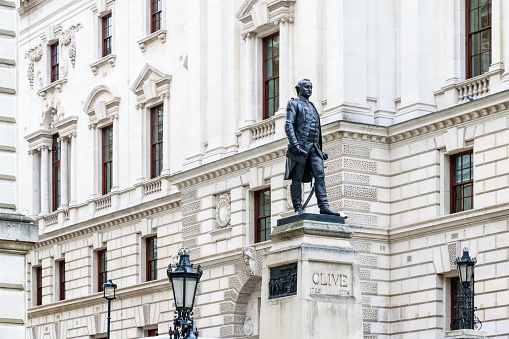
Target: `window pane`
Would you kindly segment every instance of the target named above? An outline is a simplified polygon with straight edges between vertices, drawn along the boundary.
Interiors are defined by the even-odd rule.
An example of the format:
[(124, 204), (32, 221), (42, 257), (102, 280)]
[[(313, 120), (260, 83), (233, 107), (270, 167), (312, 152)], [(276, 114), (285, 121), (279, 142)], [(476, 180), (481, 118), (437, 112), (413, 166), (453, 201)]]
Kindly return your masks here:
[(279, 56), (277, 56), (273, 58), (273, 72), (275, 76), (278, 75), (279, 75)]
[(472, 199), (470, 196), (469, 198), (465, 198), (464, 201), (464, 210), (468, 210), (472, 209)]
[(269, 82), (268, 80), (268, 96), (269, 98), (274, 97), (274, 80), (270, 80)]
[[(490, 49), (490, 44), (489, 35), (490, 31), (489, 30), (485, 30), (481, 32), (481, 51), (486, 51)], [(477, 33), (476, 35), (478, 35)]]
[(456, 195), (456, 199), (460, 199), (463, 198), (463, 186), (460, 185), (460, 186), (455, 187)]
[(472, 35), (471, 44), (471, 54), (474, 55), (480, 53), (480, 33), (477, 33)]
[(468, 155), (464, 155), (461, 157), (462, 161), (462, 166), (463, 168), (468, 167), (472, 166), (471, 165), (471, 158), (470, 154), (466, 154)]
[(454, 169), (456, 170), (460, 169), (462, 164), (461, 159), (463, 159), (459, 156), (455, 158), (455, 165)]
[(269, 78), (273, 76), (272, 67), (272, 59), (270, 59), (266, 61), (266, 79)]
[(479, 55), (472, 57), (472, 67), (471, 74), (472, 72), (472, 77), (474, 77), (478, 75), (480, 75)]
[(265, 219), (261, 219), (260, 222), (260, 230), (264, 230), (265, 228)]
[(462, 205), (462, 200), (460, 199), (461, 200), (456, 200), (456, 212), (459, 212), (463, 210)]
[(489, 6), (485, 6), (480, 8), (480, 28), (483, 28), (489, 26), (488, 7)]
[(271, 58), (272, 56), (272, 39), (268, 39), (266, 42), (266, 59)]
[(477, 9), (470, 12), (470, 32), (472, 32), (478, 30), (478, 11)]
[(472, 186), (471, 184), (468, 184), (464, 185), (464, 191), (463, 189), (464, 196), (469, 197), (467, 196), (472, 196)]
[(488, 71), (489, 70), (490, 60), (490, 53), (488, 52), (486, 52), (481, 55), (481, 73), (484, 73)]
[(279, 55), (279, 36), (277, 36), (273, 38), (273, 46), (274, 52), (273, 50), (273, 55)]
[(461, 171), (455, 171), (454, 174), (454, 183), (458, 183), (461, 182)]
[(269, 118), (273, 116), (274, 114), (274, 99), (269, 99), (268, 102), (268, 116)]
[(264, 209), (264, 214), (265, 216), (269, 216), (270, 214), (270, 204), (266, 204)]
[(468, 169), (463, 169), (462, 172), (462, 181), (469, 181), (470, 179), (470, 168), (466, 168)]
[(470, 0), (470, 9), (478, 7), (478, 0)]
[(260, 242), (262, 242), (266, 240), (265, 237), (265, 232), (263, 231), (261, 232), (260, 233)]
[[(258, 208), (258, 217), (264, 216), (263, 215), (263, 205), (259, 205)], [(260, 202), (261, 204), (261, 201)]]

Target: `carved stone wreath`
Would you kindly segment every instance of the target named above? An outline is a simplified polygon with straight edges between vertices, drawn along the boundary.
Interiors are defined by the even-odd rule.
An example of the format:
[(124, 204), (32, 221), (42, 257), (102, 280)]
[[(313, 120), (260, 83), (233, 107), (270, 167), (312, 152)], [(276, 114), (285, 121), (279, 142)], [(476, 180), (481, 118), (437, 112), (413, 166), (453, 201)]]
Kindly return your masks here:
[(229, 226), (231, 223), (231, 202), (230, 193), (224, 193), (216, 197), (216, 222), (217, 226), (221, 228)]

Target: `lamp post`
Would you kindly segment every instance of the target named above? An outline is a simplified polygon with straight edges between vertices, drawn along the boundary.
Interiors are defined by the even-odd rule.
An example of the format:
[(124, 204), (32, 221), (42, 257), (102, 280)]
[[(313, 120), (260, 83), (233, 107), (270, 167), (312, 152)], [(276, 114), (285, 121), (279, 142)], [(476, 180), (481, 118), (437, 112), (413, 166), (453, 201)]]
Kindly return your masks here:
[(111, 279), (109, 279), (108, 282), (103, 284), (103, 297), (108, 300), (108, 306), (107, 327), (107, 339), (110, 339), (110, 323), (111, 301), (116, 298), (116, 291), (117, 285), (113, 283)]
[(168, 264), (167, 274), (172, 286), (176, 309), (174, 319), (174, 330), (170, 326), (169, 334), (171, 339), (196, 339), (198, 336), (198, 331), (193, 331), (194, 326), (193, 313), (193, 309), (197, 286), (203, 272), (199, 264), (195, 272), (193, 268), (193, 264), (190, 263), (189, 257), (190, 249), (183, 247), (179, 252), (179, 262), (172, 271), (172, 264)]
[(458, 269), (460, 287), (457, 298), (457, 303), (455, 307), (456, 315), (454, 321), (457, 329), (480, 329), (482, 325), (479, 319), (474, 314), (475, 309), (474, 304), (474, 295), (473, 291), (474, 275), (473, 276), (474, 267), (477, 261), (476, 258), (470, 258), (468, 248), (464, 248), (462, 258), (458, 257), (455, 262)]

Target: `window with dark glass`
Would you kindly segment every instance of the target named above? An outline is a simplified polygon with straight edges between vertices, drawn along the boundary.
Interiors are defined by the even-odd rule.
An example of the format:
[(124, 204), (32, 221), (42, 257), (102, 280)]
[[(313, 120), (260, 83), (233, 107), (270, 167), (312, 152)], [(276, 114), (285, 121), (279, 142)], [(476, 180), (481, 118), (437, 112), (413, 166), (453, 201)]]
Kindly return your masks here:
[(272, 117), (278, 109), (279, 105), (279, 32), (263, 39), (263, 54), (264, 58), (263, 71), (264, 87), (263, 118), (266, 119)]
[(151, 108), (151, 117), (150, 121), (151, 129), (151, 177), (153, 178), (158, 177), (161, 173), (162, 168), (163, 152), (163, 104), (155, 107)]
[(146, 265), (147, 269), (146, 276), (146, 281), (150, 281), (157, 280), (157, 237), (155, 236), (146, 239)]
[(102, 17), (102, 39), (103, 43), (102, 54), (103, 57), (108, 55), (112, 53), (112, 14), (110, 13)]
[(59, 270), (58, 268), (59, 277), (58, 275), (59, 281), (59, 300), (65, 300), (65, 261), (61, 260), (63, 261), (58, 261)]
[(270, 187), (262, 190), (255, 192), (255, 241), (256, 243), (265, 241), (270, 239), (271, 227), (271, 204)]
[(102, 292), (103, 290), (103, 284), (107, 282), (107, 250), (101, 250), (97, 252), (98, 274), (98, 292)]
[(53, 135), (52, 154), (52, 202), (53, 212), (59, 208), (61, 200), (61, 168), (60, 164), (61, 156), (61, 142), (58, 140), (60, 135), (56, 134), (57, 135)]
[(492, 48), (491, 41), (491, 0), (466, 0), (467, 16), (467, 34), (468, 38), (467, 49), (467, 54), (468, 58), (467, 63), (467, 78), (475, 77), (488, 71), (491, 60), (491, 52)]
[(452, 185), (451, 190), (452, 194), (451, 209), (452, 213), (469, 210), (473, 208), (473, 154), (471, 150), (457, 155), (451, 156), (451, 181)]
[(42, 267), (36, 267), (35, 269), (36, 289), (36, 306), (42, 305)]
[(147, 333), (147, 337), (154, 337), (158, 336), (158, 330), (156, 329), (150, 329), (152, 330), (148, 330)]
[(50, 52), (51, 72), (51, 82), (53, 82), (57, 80), (59, 80), (59, 43), (57, 42), (50, 46), (51, 54)]
[(151, 2), (151, 33), (157, 31), (161, 29), (162, 17), (162, 0), (150, 0)]
[(458, 277), (454, 277), (450, 279), (450, 303), (451, 307), (450, 308), (451, 319), (450, 328), (451, 330), (455, 330), (457, 329), (457, 325), (455, 321), (456, 317), (456, 312), (457, 298), (460, 287), (459, 279)]
[(102, 151), (102, 194), (106, 194), (110, 192), (112, 187), (112, 179), (113, 171), (112, 167), (113, 145), (113, 127), (111, 125), (102, 129), (102, 146), (103, 144)]

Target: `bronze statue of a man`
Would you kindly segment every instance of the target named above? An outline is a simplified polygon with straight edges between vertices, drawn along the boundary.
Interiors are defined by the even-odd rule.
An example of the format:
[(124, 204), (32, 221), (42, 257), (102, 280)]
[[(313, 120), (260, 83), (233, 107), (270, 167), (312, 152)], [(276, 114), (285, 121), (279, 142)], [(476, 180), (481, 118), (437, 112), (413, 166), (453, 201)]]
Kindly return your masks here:
[(309, 101), (312, 91), (312, 82), (308, 79), (302, 79), (297, 84), (295, 87), (299, 98), (290, 100), (287, 105), (286, 116), (285, 131), (289, 141), (287, 155), (284, 179), (287, 180), (291, 179), (290, 191), (293, 205), (296, 215), (303, 213), (302, 198), (302, 182), (310, 182), (313, 176), (315, 180), (315, 190), (320, 214), (324, 214), (340, 216), (340, 213), (335, 212), (330, 209), (328, 202), (325, 184), (324, 166), (323, 161), (327, 160), (328, 156), (322, 149), (322, 138), (320, 120), (317, 110), (313, 103)]

